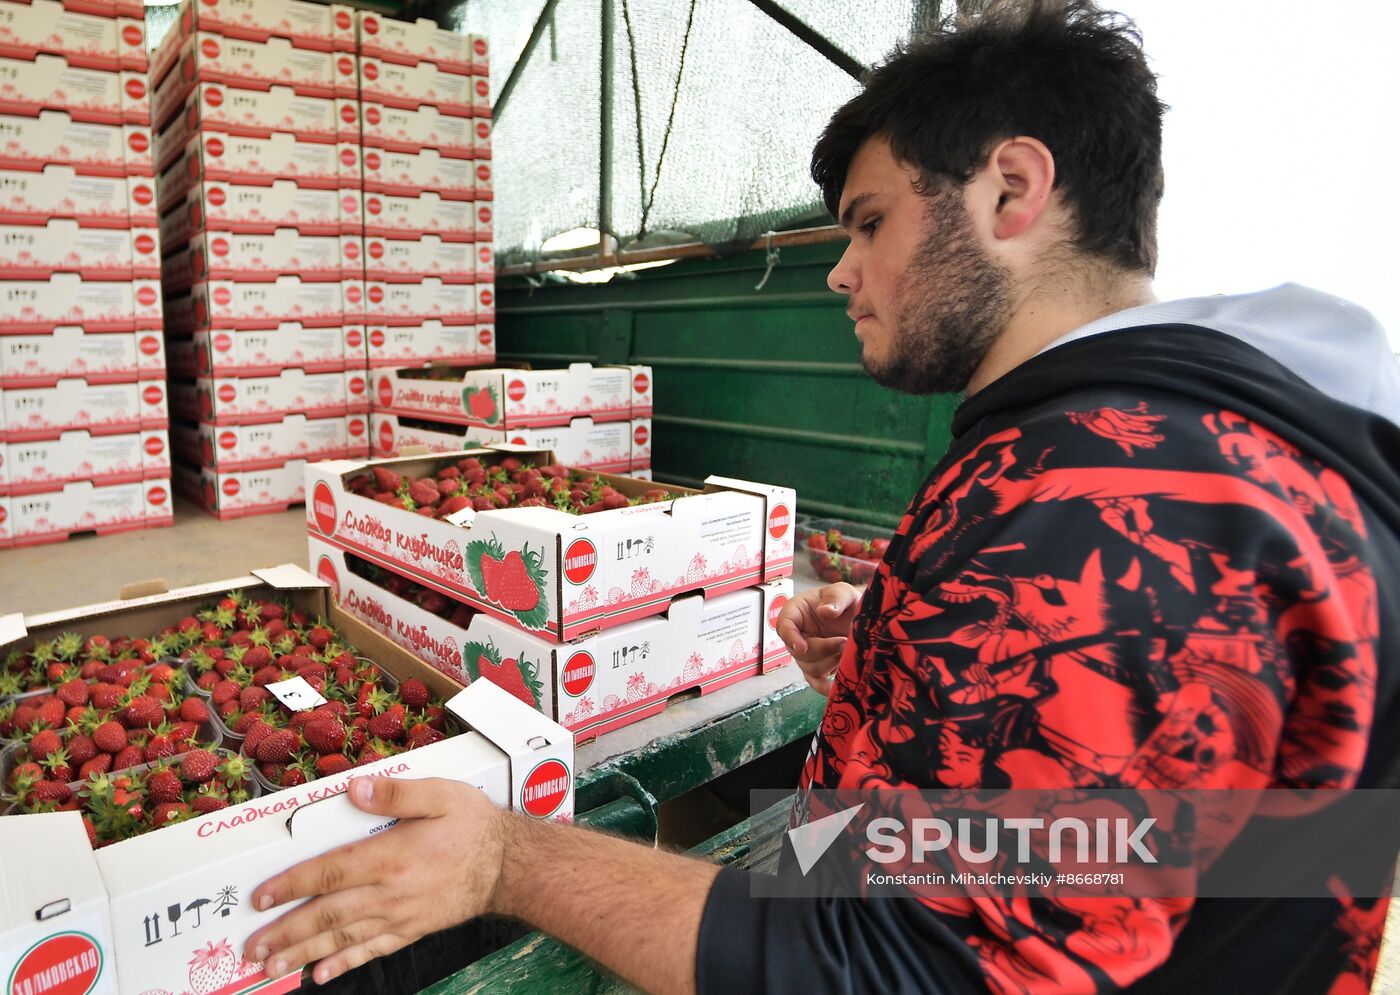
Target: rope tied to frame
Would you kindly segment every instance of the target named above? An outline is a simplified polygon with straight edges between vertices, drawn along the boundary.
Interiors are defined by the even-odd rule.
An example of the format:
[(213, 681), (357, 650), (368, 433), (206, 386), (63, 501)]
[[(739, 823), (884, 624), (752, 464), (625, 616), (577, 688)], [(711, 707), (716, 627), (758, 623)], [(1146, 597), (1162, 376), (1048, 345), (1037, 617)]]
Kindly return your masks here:
[(780, 261), (780, 248), (773, 245), (774, 232), (770, 229), (766, 234), (766, 269), (759, 283), (754, 287), (754, 291), (762, 291), (769, 280), (774, 270)]

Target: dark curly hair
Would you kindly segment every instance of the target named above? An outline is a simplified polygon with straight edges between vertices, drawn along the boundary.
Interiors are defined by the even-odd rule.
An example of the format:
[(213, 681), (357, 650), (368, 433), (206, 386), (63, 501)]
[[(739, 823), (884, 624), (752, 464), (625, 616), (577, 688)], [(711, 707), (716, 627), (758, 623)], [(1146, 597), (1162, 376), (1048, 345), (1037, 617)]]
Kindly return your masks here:
[(933, 34), (901, 46), (868, 74), (863, 91), (836, 112), (812, 152), (811, 173), (834, 217), (852, 158), (868, 137), (884, 135), (898, 159), (920, 170), (928, 190), (947, 180), (968, 183), (998, 140), (1020, 135), (1036, 137), (1049, 148), (1055, 159), (1055, 186), (1077, 222), (1073, 248), (1124, 269), (1154, 272), (1156, 263), (1156, 214), (1163, 190), (1161, 140), (1164, 105), (1157, 97), (1156, 76), (1147, 66), (1136, 27), (1120, 14), (1099, 9), (1087, 0), (1023, 0), (995, 5), (979, 15), (949, 17)]

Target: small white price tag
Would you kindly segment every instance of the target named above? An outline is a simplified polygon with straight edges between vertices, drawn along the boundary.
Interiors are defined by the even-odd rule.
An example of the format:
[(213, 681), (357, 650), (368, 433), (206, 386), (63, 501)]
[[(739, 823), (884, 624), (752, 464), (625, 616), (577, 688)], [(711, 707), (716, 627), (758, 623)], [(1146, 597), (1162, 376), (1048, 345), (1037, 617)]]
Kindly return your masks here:
[(285, 706), (291, 710), (297, 712), (310, 710), (327, 703), (326, 699), (303, 678), (299, 676), (266, 685), (267, 690)]
[(448, 523), (455, 526), (461, 526), (470, 525), (474, 520), (476, 512), (473, 508), (467, 507), (448, 516), (443, 520)]

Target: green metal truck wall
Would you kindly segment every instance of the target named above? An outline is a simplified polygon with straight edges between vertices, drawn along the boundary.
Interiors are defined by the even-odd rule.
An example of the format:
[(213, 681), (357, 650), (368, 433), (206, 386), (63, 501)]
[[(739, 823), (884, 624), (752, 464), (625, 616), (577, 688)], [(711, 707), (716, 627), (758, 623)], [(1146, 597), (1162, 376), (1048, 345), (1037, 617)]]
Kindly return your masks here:
[(893, 526), (922, 478), (947, 448), (956, 396), (908, 397), (876, 386), (859, 366), (859, 349), (841, 297), (828, 290), (824, 281), (844, 242), (787, 248), (762, 291), (755, 291), (765, 269), (763, 252), (720, 259), (686, 260), (600, 285), (549, 285), (531, 290), (519, 279), (501, 281), (497, 326), (499, 358), (547, 367), (577, 361), (646, 363), (654, 367), (655, 393), (653, 468), (658, 480), (694, 486), (713, 473), (795, 486), (801, 511)]

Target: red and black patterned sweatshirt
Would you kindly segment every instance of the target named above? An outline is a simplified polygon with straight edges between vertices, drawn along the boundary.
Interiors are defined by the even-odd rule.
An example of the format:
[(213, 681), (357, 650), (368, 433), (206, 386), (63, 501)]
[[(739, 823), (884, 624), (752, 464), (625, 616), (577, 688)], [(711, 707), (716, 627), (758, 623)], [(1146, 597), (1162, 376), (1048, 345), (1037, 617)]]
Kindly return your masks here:
[[(1219, 788), (1400, 787), (1400, 438), (1384, 343), (1364, 396), (1347, 397), (1329, 369), (1289, 369), (1235, 335), (1193, 324), (1155, 324), (1075, 337), (1022, 365), (961, 405), (953, 422), (953, 445), (914, 498), (864, 599), (803, 775), (803, 787)], [(1336, 881), (1332, 898), (1272, 899), (884, 900), (752, 898), (748, 873), (727, 868), (711, 891), (701, 929), (697, 969), (699, 991), (1178, 992), (1365, 993), (1375, 972), (1386, 901), (1353, 897)], [(1231, 847), (1249, 854), (1252, 822)]]

